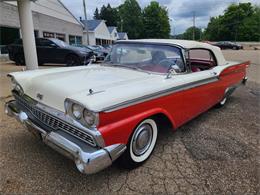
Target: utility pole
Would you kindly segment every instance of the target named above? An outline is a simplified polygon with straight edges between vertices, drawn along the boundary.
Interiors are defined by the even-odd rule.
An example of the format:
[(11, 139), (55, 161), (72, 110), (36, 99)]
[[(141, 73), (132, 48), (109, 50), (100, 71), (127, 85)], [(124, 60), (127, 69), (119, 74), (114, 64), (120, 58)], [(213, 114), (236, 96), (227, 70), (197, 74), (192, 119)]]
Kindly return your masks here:
[(87, 32), (87, 45), (89, 45), (89, 36), (88, 32), (89, 34), (88, 30), (87, 19), (86, 6), (85, 0), (83, 0), (83, 6), (84, 12), (85, 22), (84, 23), (85, 29)]
[(121, 24), (120, 27), (121, 25), (120, 31), (123, 32), (123, 19), (121, 17)]
[(193, 40), (195, 40), (195, 13), (197, 12), (193, 11)]

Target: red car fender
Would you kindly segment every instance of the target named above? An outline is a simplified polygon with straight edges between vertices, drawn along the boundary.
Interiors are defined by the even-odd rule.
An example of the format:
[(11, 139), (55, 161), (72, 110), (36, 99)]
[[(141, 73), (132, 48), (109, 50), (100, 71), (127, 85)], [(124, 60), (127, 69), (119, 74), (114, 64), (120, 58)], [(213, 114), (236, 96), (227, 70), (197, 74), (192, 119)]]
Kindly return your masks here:
[(153, 108), (151, 109), (140, 113), (136, 115), (133, 115), (118, 121), (102, 126), (98, 128), (102, 135), (104, 139), (105, 143), (106, 146), (118, 143), (128, 144), (128, 140), (136, 126), (142, 121), (147, 118), (148, 118), (157, 114), (164, 114), (171, 122), (174, 128), (175, 124), (174, 120), (171, 116), (165, 109), (161, 108)]

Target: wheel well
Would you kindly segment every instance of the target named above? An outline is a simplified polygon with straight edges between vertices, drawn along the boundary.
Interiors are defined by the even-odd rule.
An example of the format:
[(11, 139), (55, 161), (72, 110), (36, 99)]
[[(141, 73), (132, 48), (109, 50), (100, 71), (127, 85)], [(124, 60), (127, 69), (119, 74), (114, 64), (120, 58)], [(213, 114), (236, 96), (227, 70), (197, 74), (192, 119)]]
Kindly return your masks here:
[(170, 129), (174, 128), (173, 124), (172, 123), (168, 117), (164, 114), (163, 113), (160, 113), (153, 115), (150, 117), (148, 117), (154, 119), (157, 125), (159, 130), (166, 129)]
[(65, 59), (70, 56), (80, 57), (76, 54), (74, 53), (68, 53), (65, 58)]

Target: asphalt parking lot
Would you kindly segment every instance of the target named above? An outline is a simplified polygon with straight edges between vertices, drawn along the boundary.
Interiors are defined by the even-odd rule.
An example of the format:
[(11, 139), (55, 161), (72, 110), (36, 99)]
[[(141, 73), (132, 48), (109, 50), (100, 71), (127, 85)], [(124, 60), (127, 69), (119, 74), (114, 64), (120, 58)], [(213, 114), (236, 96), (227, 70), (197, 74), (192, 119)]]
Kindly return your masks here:
[(3, 111), (4, 102), (10, 98), (9, 88), (10, 84), (5, 76), (9, 72), (22, 69), (10, 63), (0, 64), (0, 162), (0, 193), (41, 193), (48, 194), (52, 193), (129, 194), (176, 194), (259, 194), (259, 160), (260, 98), (260, 51), (227, 51), (223, 51), (228, 60), (251, 60), (252, 64), (248, 71), (249, 80), (246, 86), (240, 87), (230, 98), (225, 106), (220, 109), (211, 109), (180, 128), (176, 132), (166, 129), (160, 132), (157, 145), (152, 156), (143, 166), (131, 171), (123, 170), (114, 165), (101, 172), (94, 175), (84, 175), (78, 172), (73, 162), (64, 157), (38, 141), (19, 124), (15, 119), (7, 117)]

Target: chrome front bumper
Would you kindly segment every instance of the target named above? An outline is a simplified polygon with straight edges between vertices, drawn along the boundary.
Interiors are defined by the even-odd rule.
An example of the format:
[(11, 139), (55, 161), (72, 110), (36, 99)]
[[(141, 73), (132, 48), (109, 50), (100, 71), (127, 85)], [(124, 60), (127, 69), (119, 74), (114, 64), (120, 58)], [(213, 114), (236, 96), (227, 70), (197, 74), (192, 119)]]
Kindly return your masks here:
[(72, 136), (61, 131), (56, 131), (46, 132), (45, 130), (38, 126), (29, 119), (26, 113), (20, 110), (15, 104), (15, 100), (11, 100), (5, 104), (5, 113), (9, 116), (13, 117), (25, 125), (30, 132), (37, 132), (41, 137), (44, 143), (51, 147), (55, 150), (71, 159), (75, 162), (77, 169), (81, 172), (87, 174), (92, 174), (102, 170), (107, 167), (111, 165), (113, 161), (117, 159), (126, 149), (126, 144), (116, 144), (112, 145), (99, 149), (90, 146), (84, 143)]

